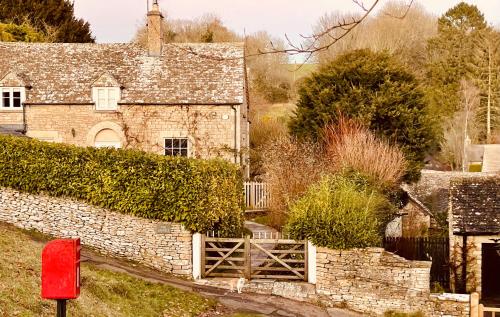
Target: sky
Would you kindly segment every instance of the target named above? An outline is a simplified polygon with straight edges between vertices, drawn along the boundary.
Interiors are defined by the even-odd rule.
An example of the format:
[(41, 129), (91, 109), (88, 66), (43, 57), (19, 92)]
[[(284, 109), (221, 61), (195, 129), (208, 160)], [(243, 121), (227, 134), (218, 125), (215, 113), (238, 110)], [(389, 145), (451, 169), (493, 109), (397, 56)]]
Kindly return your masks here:
[[(307, 35), (311, 33), (312, 27), (322, 15), (333, 11), (352, 12), (361, 12), (358, 6), (351, 0), (249, 0), (158, 0), (162, 11), (166, 11), (169, 17), (179, 19), (190, 19), (198, 17), (206, 13), (213, 13), (219, 16), (226, 26), (240, 34), (250, 34), (257, 31), (265, 30), (275, 36), (284, 38), (285, 33), (297, 42), (301, 34)], [(93, 34), (99, 43), (129, 42), (133, 37), (138, 27), (144, 24), (147, 8), (147, 0), (74, 0), (76, 16), (83, 18), (90, 23)], [(500, 0), (471, 0), (466, 2), (477, 5), (480, 10), (485, 14), (487, 21), (494, 25), (500, 25)], [(416, 0), (430, 12), (440, 15), (461, 1), (459, 0)], [(363, 0), (367, 7), (375, 0)], [(380, 0), (378, 7), (382, 7), (387, 0)]]

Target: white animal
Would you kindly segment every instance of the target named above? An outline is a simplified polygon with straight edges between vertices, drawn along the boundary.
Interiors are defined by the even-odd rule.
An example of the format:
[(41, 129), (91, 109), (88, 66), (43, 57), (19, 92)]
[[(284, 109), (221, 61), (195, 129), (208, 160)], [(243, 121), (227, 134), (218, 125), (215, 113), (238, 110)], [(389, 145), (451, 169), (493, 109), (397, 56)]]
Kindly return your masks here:
[(230, 284), (231, 286), (231, 292), (234, 292), (236, 286), (236, 291), (240, 294), (241, 294), (246, 281), (245, 278), (242, 277), (238, 279), (232, 279)]
[(240, 295), (242, 292), (242, 290), (245, 284), (245, 278), (242, 277), (238, 279), (237, 283), (236, 287), (237, 285), (237, 290)]

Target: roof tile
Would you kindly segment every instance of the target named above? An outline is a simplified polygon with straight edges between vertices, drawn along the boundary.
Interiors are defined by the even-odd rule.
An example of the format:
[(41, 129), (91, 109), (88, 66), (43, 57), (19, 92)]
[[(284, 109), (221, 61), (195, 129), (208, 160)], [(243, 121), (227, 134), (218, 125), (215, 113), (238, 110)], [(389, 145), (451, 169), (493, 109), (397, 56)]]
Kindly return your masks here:
[(95, 81), (107, 73), (115, 78), (124, 87), (121, 103), (174, 103), (185, 104), (242, 103), (244, 99), (245, 76), (244, 63), (244, 43), (190, 44), (166, 44), (160, 57), (149, 56), (147, 50), (136, 44), (26, 43), (12, 43), (0, 42), (0, 60), (9, 62), (0, 62), (0, 76), (13, 72), (28, 80), (32, 88), (27, 94), (27, 103), (92, 103), (91, 89)]

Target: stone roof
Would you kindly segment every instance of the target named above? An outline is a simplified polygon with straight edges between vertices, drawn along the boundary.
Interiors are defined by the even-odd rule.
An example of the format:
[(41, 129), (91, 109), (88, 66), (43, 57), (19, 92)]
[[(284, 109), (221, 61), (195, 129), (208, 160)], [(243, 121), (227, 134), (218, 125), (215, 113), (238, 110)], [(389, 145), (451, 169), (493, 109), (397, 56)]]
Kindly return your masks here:
[(411, 187), (407, 184), (403, 184), (402, 186), (401, 184), (401, 189), (405, 191), (408, 196), (409, 200), (413, 202), (414, 204), (420, 208), (423, 213), (430, 216), (434, 219), (435, 216), (425, 204), (424, 205), (413, 191)]
[(492, 176), (492, 177), (452, 179), (450, 187), (450, 196), (451, 222), (453, 233), (458, 234), (468, 233), (473, 235), (492, 234), (500, 233), (500, 176)]
[(149, 56), (147, 50), (136, 44), (27, 43), (12, 43), (0, 42), (0, 78), (15, 79), (20, 78), (29, 86), (26, 103), (92, 103), (91, 91), (94, 83), (115, 81), (123, 86), (121, 103), (178, 104), (240, 104), (244, 102), (245, 90), (244, 43), (192, 44), (164, 44), (162, 55), (158, 57)]

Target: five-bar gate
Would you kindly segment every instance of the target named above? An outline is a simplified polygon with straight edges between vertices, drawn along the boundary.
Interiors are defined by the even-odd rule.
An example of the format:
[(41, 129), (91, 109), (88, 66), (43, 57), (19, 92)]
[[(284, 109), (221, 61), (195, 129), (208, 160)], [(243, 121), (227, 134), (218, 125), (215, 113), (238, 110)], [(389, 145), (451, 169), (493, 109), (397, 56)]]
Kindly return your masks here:
[(210, 237), (202, 235), (201, 251), (202, 277), (244, 277), (248, 279), (263, 279), (300, 280), (307, 281), (307, 241), (298, 241), (290, 239), (263, 237), (265, 238), (259, 238), (247, 236), (246, 238), (226, 238)]

